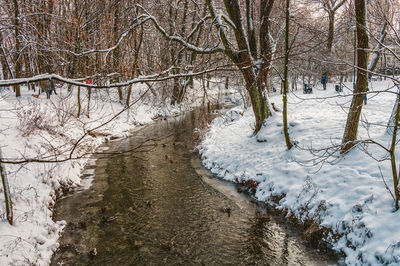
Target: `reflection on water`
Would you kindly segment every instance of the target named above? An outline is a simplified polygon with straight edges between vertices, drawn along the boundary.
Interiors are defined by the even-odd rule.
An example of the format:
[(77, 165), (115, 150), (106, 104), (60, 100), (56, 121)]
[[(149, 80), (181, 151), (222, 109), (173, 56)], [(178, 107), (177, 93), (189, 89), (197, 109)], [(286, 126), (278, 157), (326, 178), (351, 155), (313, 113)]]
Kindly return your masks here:
[[(60, 250), (53, 258), (53, 264), (62, 263), (72, 265), (80, 264), (101, 265), (215, 265), (219, 264), (248, 265), (325, 265), (332, 260), (304, 247), (292, 232), (279, 226), (264, 210), (259, 208), (244, 195), (236, 192), (234, 185), (213, 178), (200, 166), (195, 154), (191, 151), (198, 136), (193, 129), (203, 127), (209, 119), (206, 112), (198, 110), (186, 116), (170, 120), (163, 120), (134, 133), (132, 137), (113, 143), (109, 151), (135, 151), (116, 154), (98, 159), (96, 163), (95, 178), (91, 188), (60, 200), (57, 206), (58, 213), (54, 219), (67, 219), (68, 225), (62, 238)], [(202, 179), (198, 173), (206, 173)]]

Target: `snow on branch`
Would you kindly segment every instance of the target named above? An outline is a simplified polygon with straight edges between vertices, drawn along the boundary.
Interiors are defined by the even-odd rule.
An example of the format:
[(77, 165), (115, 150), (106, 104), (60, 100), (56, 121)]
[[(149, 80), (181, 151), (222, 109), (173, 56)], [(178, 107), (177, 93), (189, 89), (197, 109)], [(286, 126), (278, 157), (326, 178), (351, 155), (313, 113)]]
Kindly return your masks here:
[[(166, 38), (172, 41), (178, 42), (179, 43), (189, 50), (201, 54), (210, 54), (220, 52), (225, 52), (224, 48), (220, 46), (215, 46), (211, 48), (205, 48), (199, 47), (190, 43), (184, 39), (180, 36), (173, 35), (169, 35), (166, 31), (158, 22), (156, 18), (148, 13), (145, 8), (139, 5), (136, 6), (140, 7), (146, 14), (147, 15), (141, 15), (146, 17), (146, 21), (148, 20), (152, 21), (156, 29)], [(198, 25), (193, 29), (196, 30), (196, 28), (200, 26), (199, 24), (203, 24), (205, 20), (207, 17), (203, 19), (198, 23)], [(194, 34), (193, 30), (191, 34)]]
[(337, 11), (341, 6), (345, 4), (347, 0), (342, 0), (337, 3), (334, 3), (337, 1), (327, 0), (323, 1), (322, 0), (322, 5), (324, 10), (329, 13), (333, 13)]
[[(389, 51), (390, 54), (395, 58), (400, 61), (400, 57), (393, 49), (388, 46), (386, 46), (383, 42), (384, 36), (385, 35), (381, 34), (380, 39), (379, 39), (373, 35), (372, 36), (375, 41), (377, 41), (377, 48), (379, 45), (382, 49), (382, 47), (388, 51)], [(376, 49), (375, 47), (374, 51), (375, 53), (375, 49)], [(382, 38), (382, 42), (381, 40)]]
[(223, 47), (217, 46), (210, 48), (204, 48), (198, 47), (184, 40), (182, 37), (173, 35), (172, 36), (167, 33), (161, 26), (155, 18), (155, 17), (149, 15), (149, 18), (153, 23), (158, 31), (166, 38), (170, 40), (178, 42), (186, 48), (197, 53), (202, 54), (210, 54), (220, 52), (224, 52), (225, 50)]
[(136, 78), (129, 80), (125, 82), (115, 83), (103, 85), (88, 84), (79, 81), (83, 79), (74, 79), (66, 78), (56, 74), (44, 74), (38, 75), (28, 78), (24, 78), (5, 80), (0, 80), (0, 87), (18, 85), (52, 79), (58, 81), (69, 84), (77, 86), (102, 89), (100, 88), (111, 88), (128, 86), (132, 84), (138, 83), (151, 82), (163, 81), (176, 78), (186, 77), (190, 77), (199, 76), (208, 73), (218, 71), (222, 71), (226, 70), (231, 71), (231, 69), (226, 66), (222, 66), (197, 72), (193, 72), (174, 74), (169, 73), (176, 68), (172, 67), (163, 72), (151, 75), (144, 76), (140, 76)]
[(216, 26), (218, 30), (219, 38), (222, 42), (225, 48), (223, 51), (231, 58), (234, 58), (234, 54), (231, 47), (230, 43), (227, 38), (224, 29), (224, 25), (223, 25), (221, 20), (221, 16), (217, 15), (215, 11), (215, 9), (211, 0), (206, 0), (206, 3)]
[(111, 47), (104, 49), (94, 49), (85, 51), (80, 53), (76, 53), (72, 51), (68, 50), (62, 50), (75, 56), (83, 56), (88, 55), (94, 53), (106, 53), (105, 59), (106, 58), (107, 58), (109, 53), (117, 48), (125, 38), (132, 30), (150, 20), (150, 17), (147, 15), (140, 15), (140, 16), (136, 18), (129, 28), (122, 32), (116, 43)]
[(373, 51), (373, 55), (371, 61), (367, 67), (368, 71), (374, 71), (375, 68), (378, 62), (381, 51), (383, 44), (385, 38), (387, 34), (386, 29), (387, 24), (386, 21), (382, 27), (382, 29), (380, 32), (380, 37), (378, 41), (377, 40), (377, 44)]
[(199, 29), (205, 22), (207, 20), (212, 18), (210, 17), (212, 16), (209, 15), (205, 16), (206, 17), (200, 19), (200, 23), (199, 21), (196, 26), (193, 29), (188, 35), (187, 39), (190, 39)]
[(341, 1), (334, 6), (332, 8), (333, 13), (334, 12), (340, 8), (346, 1), (347, 0), (343, 0)]
[(221, 22), (221, 18), (227, 22), (229, 26), (230, 25), (234, 30), (237, 30), (237, 28), (233, 21), (227, 16), (224, 14), (218, 14), (217, 16), (218, 18), (218, 22), (219, 20), (221, 25), (222, 24)]

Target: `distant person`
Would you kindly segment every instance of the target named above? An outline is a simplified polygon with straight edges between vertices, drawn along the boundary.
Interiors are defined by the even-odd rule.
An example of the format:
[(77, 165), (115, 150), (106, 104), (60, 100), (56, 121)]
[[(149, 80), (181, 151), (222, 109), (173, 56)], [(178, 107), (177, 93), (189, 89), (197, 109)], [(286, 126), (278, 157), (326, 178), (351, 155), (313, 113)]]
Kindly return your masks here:
[(368, 104), (367, 103), (367, 94), (369, 90), (368, 86), (364, 97), (364, 105)]
[(323, 86), (323, 89), (326, 90), (327, 78), (326, 74), (323, 74), (322, 79), (321, 77), (321, 82)]
[(57, 92), (56, 94), (54, 83), (52, 79), (48, 79), (50, 80), (45, 80), (44, 83), (44, 88), (46, 93), (47, 99), (50, 99), (50, 97), (53, 91), (54, 91), (57, 96)]

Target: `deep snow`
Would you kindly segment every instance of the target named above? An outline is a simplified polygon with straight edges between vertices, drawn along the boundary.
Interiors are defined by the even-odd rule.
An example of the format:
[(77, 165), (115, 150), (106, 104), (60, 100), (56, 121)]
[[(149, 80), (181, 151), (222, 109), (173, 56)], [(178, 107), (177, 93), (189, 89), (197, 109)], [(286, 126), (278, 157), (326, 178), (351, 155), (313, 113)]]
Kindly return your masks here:
[[(303, 94), (301, 90), (288, 95), (288, 116), (290, 136), (299, 146), (287, 152), (283, 135), (282, 114), (278, 112), (272, 117), (267, 119), (265, 125), (257, 135), (253, 135), (254, 118), (251, 111), (236, 107), (228, 112), (225, 116), (217, 118), (212, 122), (210, 130), (199, 147), (204, 165), (220, 177), (234, 182), (252, 179), (259, 183), (254, 197), (261, 201), (269, 201), (272, 205), (271, 195), (287, 195), (276, 204), (276, 208), (285, 209), (302, 221), (312, 219), (342, 236), (338, 240), (331, 236), (327, 239), (336, 250), (344, 252), (346, 264), (353, 265), (400, 264), (400, 232), (399, 228), (400, 211), (394, 212), (394, 202), (383, 182), (379, 168), (381, 168), (384, 179), (391, 189), (393, 185), (390, 161), (376, 161), (365, 152), (368, 152), (377, 159), (387, 156), (386, 152), (375, 144), (364, 147), (359, 146), (343, 157), (333, 149), (327, 149), (334, 156), (325, 156), (325, 148), (340, 144), (344, 131), (348, 108), (350, 104), (349, 89), (340, 94), (336, 93), (332, 84), (328, 84), (328, 88), (325, 92), (320, 84), (312, 94)], [(390, 92), (374, 93), (381, 90), (395, 92), (392, 81), (377, 81), (370, 83), (370, 92), (367, 105), (364, 105), (362, 112), (363, 121), (360, 125), (359, 139), (373, 139), (388, 147), (392, 137), (386, 133), (386, 126), (392, 110), (396, 95)], [(280, 95), (271, 96), (271, 101), (281, 108), (282, 100)], [(398, 149), (396, 149), (396, 158), (400, 157)], [(348, 88), (353, 86), (348, 82)], [(311, 147), (315, 152), (310, 152)]]

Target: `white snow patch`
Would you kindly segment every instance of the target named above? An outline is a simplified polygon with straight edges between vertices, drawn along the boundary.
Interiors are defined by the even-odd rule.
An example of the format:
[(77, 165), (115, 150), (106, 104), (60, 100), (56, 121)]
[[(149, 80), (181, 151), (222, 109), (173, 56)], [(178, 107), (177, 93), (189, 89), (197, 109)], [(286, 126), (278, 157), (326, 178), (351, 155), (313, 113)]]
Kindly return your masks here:
[[(394, 202), (384, 185), (379, 169), (380, 167), (387, 184), (392, 187), (391, 166), (390, 161), (377, 161), (366, 154), (359, 146), (344, 157), (329, 157), (321, 163), (324, 150), (317, 152), (319, 156), (310, 153), (307, 149), (311, 147), (316, 150), (341, 143), (351, 98), (344, 93), (339, 95), (334, 91), (333, 84), (329, 84), (326, 91), (314, 87), (314, 94), (306, 95), (299, 91), (288, 95), (288, 112), (289, 130), (292, 140), (297, 142), (298, 147), (287, 152), (284, 139), (281, 112), (265, 121), (265, 125), (257, 135), (253, 136), (254, 120), (251, 110), (242, 110), (235, 108), (222, 117), (215, 118), (204, 140), (198, 148), (204, 165), (220, 177), (232, 181), (238, 181), (252, 179), (260, 183), (255, 195), (258, 200), (269, 201), (271, 196), (283, 194), (287, 195), (275, 206), (281, 209), (286, 209), (300, 220), (314, 219), (322, 225), (341, 235), (339, 239), (328, 239), (336, 250), (346, 253), (346, 264), (354, 265), (400, 264), (400, 231), (398, 227), (400, 216), (400, 211), (394, 212)], [(387, 81), (370, 83), (368, 104), (363, 107), (358, 139), (373, 139), (387, 146), (392, 138), (385, 133), (387, 123), (392, 110), (396, 95), (392, 93), (375, 94), (374, 91), (390, 89), (391, 83)], [(370, 145), (364, 148), (378, 159), (387, 156), (386, 152), (376, 145)], [(282, 110), (282, 100), (280, 94), (270, 98)], [(400, 152), (396, 148), (396, 158), (400, 158)], [(351, 84), (346, 85), (351, 88)]]
[[(220, 98), (223, 92), (213, 85), (212, 90), (204, 95), (199, 82), (195, 80), (195, 90), (188, 90), (187, 105), (166, 107), (164, 102), (152, 96), (146, 97), (116, 118), (100, 128), (96, 128), (122, 110), (123, 106), (118, 100), (118, 96), (115, 89), (93, 89), (89, 112), (88, 114), (87, 89), (81, 89), (82, 112), (78, 120), (76, 116), (77, 111), (76, 98), (76, 87), (72, 93), (67, 93), (66, 87), (57, 88), (58, 95), (52, 95), (50, 100), (46, 99), (45, 94), (41, 94), (39, 98), (32, 97), (38, 92), (28, 91), (25, 85), (21, 87), (22, 96), (16, 99), (11, 89), (0, 87), (0, 148), (5, 159), (18, 160), (25, 158), (39, 158), (62, 159), (68, 157), (72, 147), (77, 140), (83, 137), (72, 156), (89, 154), (94, 151), (106, 151), (108, 147), (100, 145), (112, 136), (126, 137), (136, 128), (141, 125), (152, 122), (154, 117), (172, 115), (178, 115), (203, 102), (213, 101)], [(17, 165), (7, 164), (5, 166), (9, 181), (14, 211), (14, 225), (10, 226), (6, 220), (4, 194), (0, 187), (0, 265), (49, 265), (52, 254), (58, 247), (57, 241), (66, 223), (63, 221), (55, 223), (52, 219), (52, 211), (56, 198), (56, 193), (62, 186), (88, 188), (93, 180), (94, 170), (87, 169), (83, 172), (85, 165), (95, 165), (95, 161), (87, 156), (78, 159), (55, 163), (33, 163)], [(143, 85), (134, 85), (132, 102), (140, 97), (147, 87)], [(96, 132), (111, 134), (107, 137), (83, 135), (89, 130), (94, 128)], [(81, 180), (82, 172), (91, 175)], [(234, 89), (228, 92), (233, 93)]]

